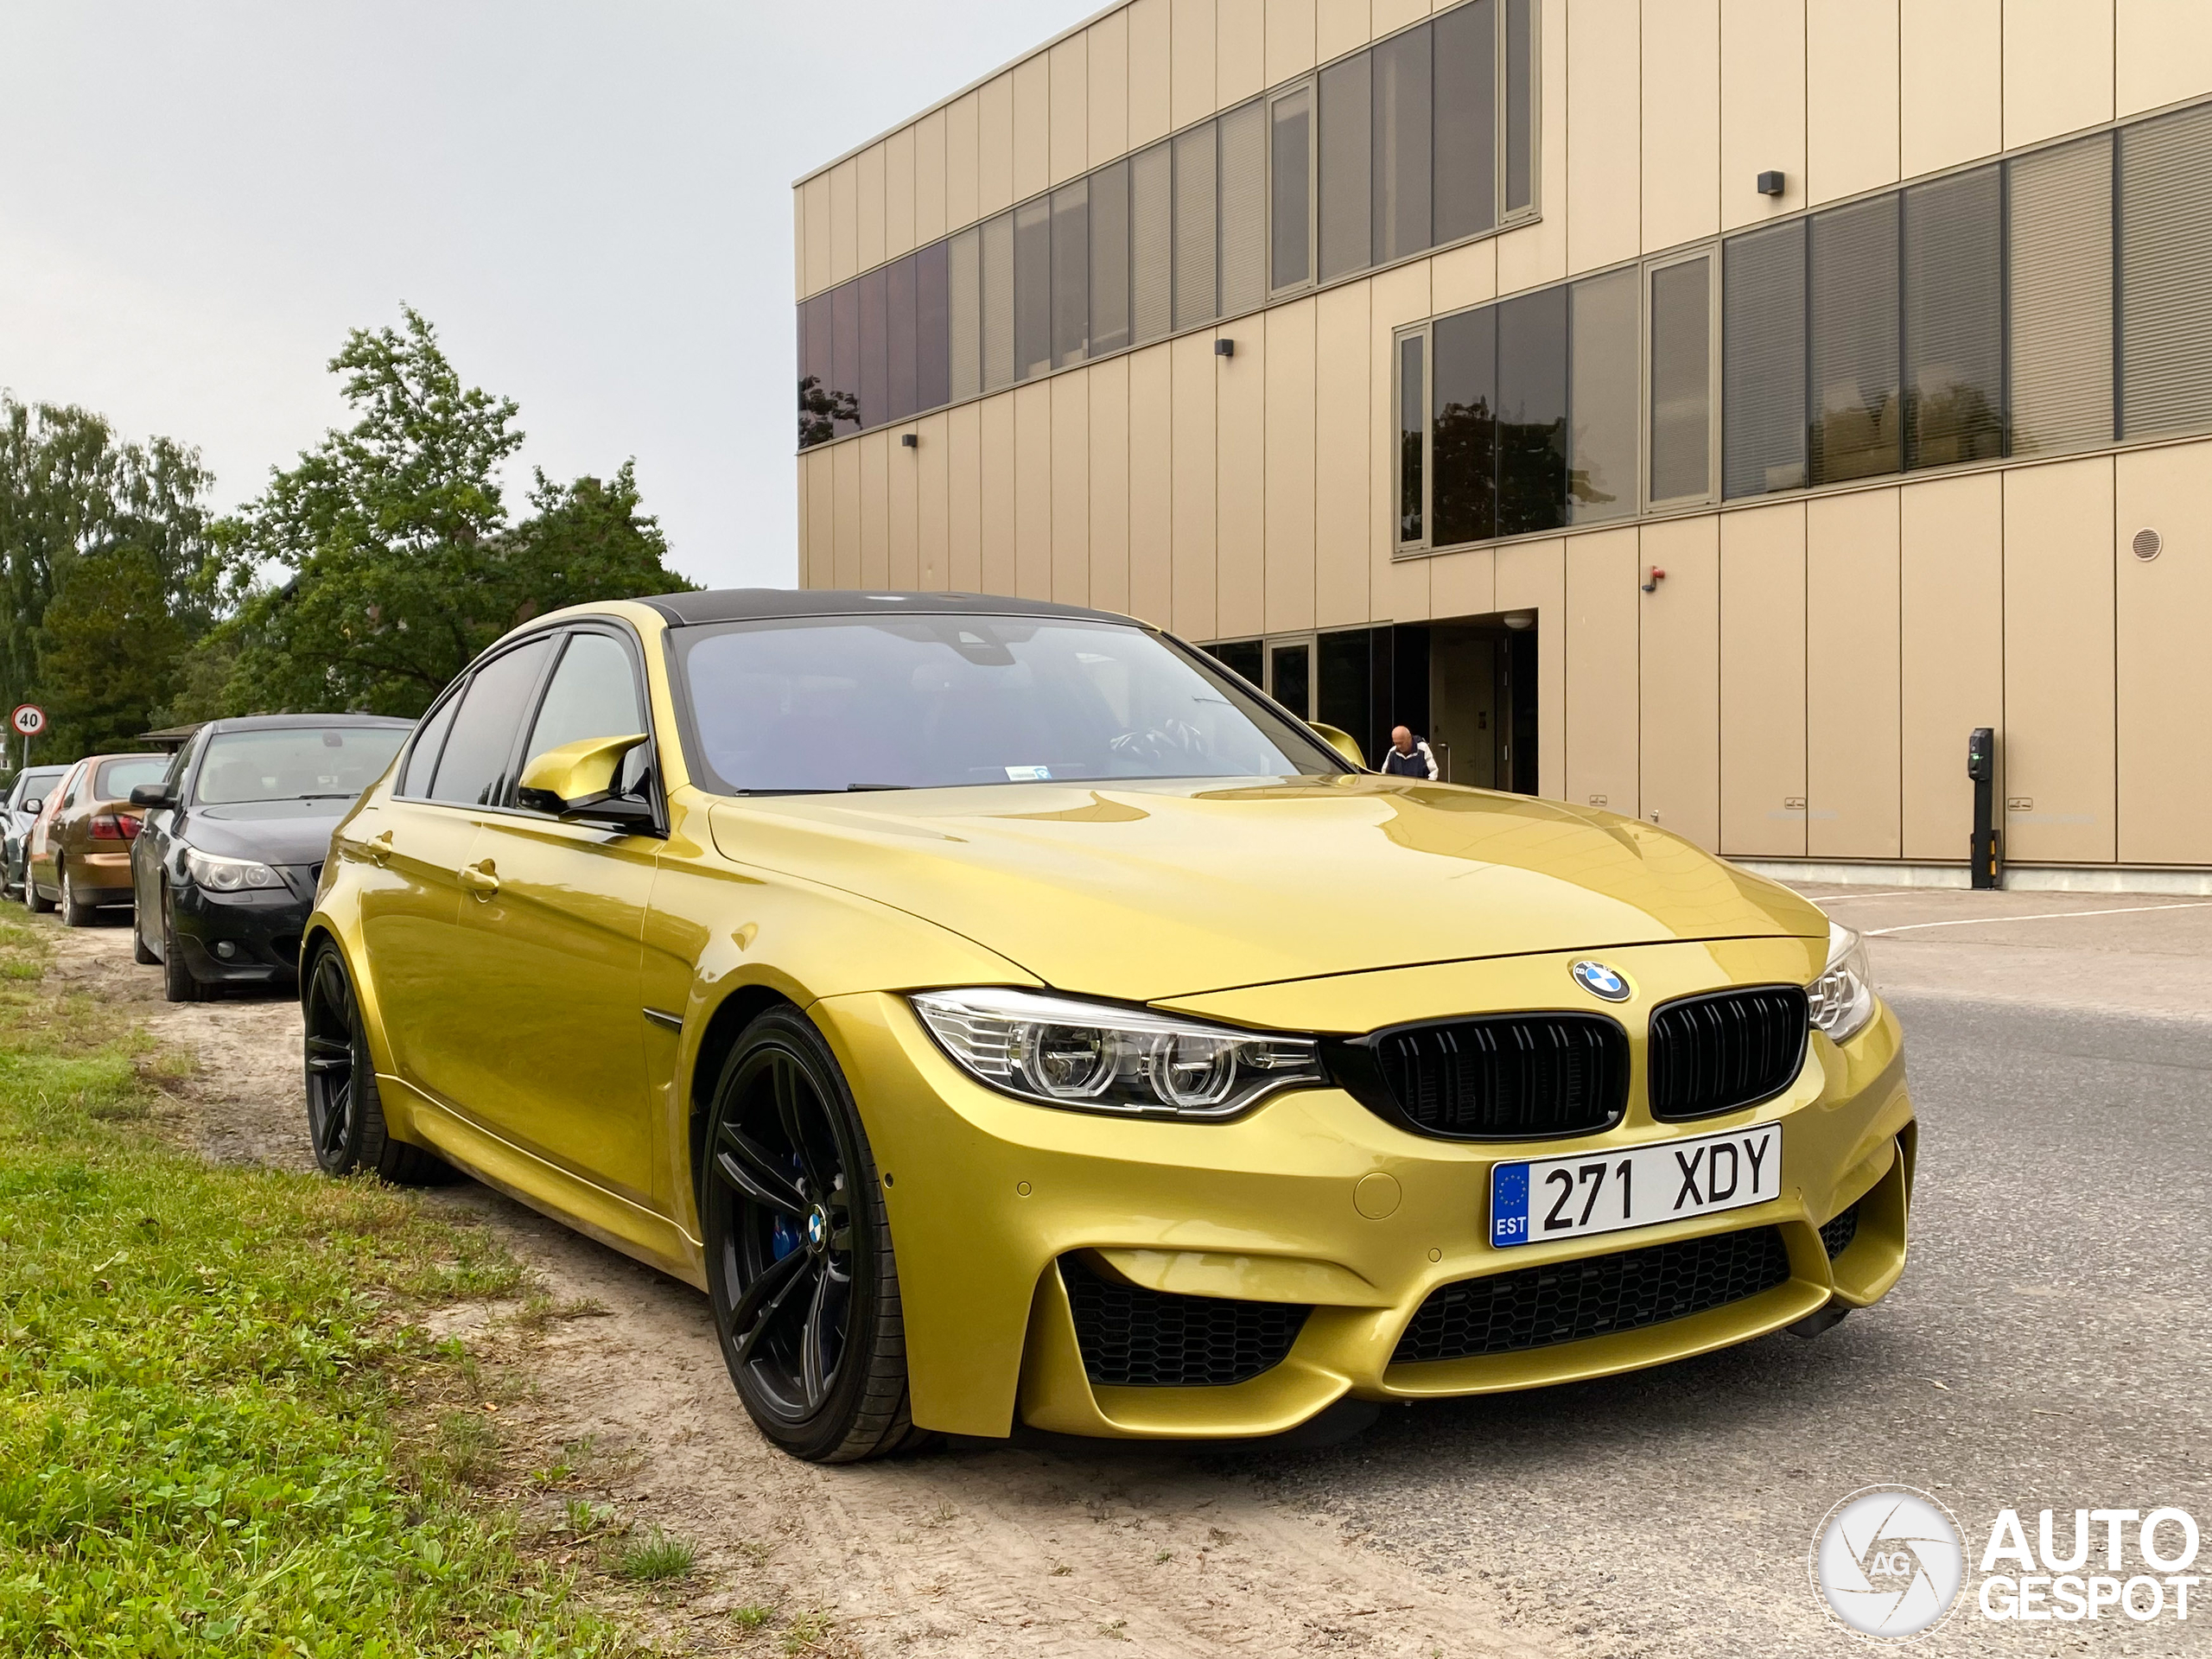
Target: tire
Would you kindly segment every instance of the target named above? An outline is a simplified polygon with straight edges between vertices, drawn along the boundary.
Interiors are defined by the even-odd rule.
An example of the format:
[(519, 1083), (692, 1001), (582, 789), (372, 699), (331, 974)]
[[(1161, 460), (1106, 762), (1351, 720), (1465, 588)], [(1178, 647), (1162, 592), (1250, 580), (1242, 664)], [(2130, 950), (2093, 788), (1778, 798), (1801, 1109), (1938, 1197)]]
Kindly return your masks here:
[(336, 947), (326, 944), (318, 950), (308, 971), (302, 1000), (305, 1021), (305, 1091), (309, 1134), (317, 1164), (326, 1173), (340, 1178), (365, 1169), (397, 1185), (448, 1185), (458, 1173), (434, 1154), (390, 1135), (382, 1109), (373, 1065), (352, 982)]
[(899, 1282), (878, 1171), (850, 1091), (828, 1045), (804, 1015), (786, 1006), (765, 1011), (742, 1033), (718, 1079), (709, 1112), (699, 1200), (710, 1295), (718, 1338), (739, 1396), (763, 1434), (787, 1452), (807, 1461), (846, 1464), (893, 1454), (925, 1438), (912, 1424)]
[(73, 928), (91, 926), (97, 918), (97, 905), (79, 899), (66, 861), (57, 861), (57, 877), (60, 896), (59, 903), (62, 925)]
[(165, 893), (162, 909), (163, 931), (163, 987), (165, 1000), (174, 1004), (207, 1001), (213, 999), (213, 988), (199, 981), (190, 969), (177, 943), (170, 920), (168, 900)]

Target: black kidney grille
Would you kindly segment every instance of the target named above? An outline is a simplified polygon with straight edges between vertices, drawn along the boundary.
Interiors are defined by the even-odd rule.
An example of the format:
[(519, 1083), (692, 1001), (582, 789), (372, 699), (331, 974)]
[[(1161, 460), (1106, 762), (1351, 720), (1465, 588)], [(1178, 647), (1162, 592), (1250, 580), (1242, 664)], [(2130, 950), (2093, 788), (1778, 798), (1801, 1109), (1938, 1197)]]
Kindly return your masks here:
[(1525, 1268), (1440, 1287), (1425, 1300), (1394, 1351), (1392, 1363), (1456, 1359), (1526, 1351), (1654, 1325), (1724, 1306), (1786, 1283), (1791, 1276), (1787, 1249), (1778, 1229), (1764, 1227)]
[(1859, 1219), (1859, 1205), (1856, 1203), (1819, 1229), (1827, 1255), (1832, 1260), (1839, 1257), (1855, 1238)]
[(1393, 1104), (1414, 1129), (1436, 1135), (1465, 1138), (1522, 1138), (1579, 1135), (1607, 1128), (1618, 1120), (1624, 1107), (1629, 1065), (1626, 1037), (1614, 1020), (1586, 1015), (1534, 1014), (1483, 1017), (1387, 1032), (1370, 1040), (1376, 1072)]
[(1783, 985), (1732, 989), (1681, 999), (1655, 1009), (1650, 1020), (1647, 1074), (1649, 1109), (1656, 1119), (1689, 1119), (1737, 1110), (1770, 1098), (1787, 1089), (1802, 1067), (1808, 1031), (1808, 997), (1801, 987)]
[(1088, 1377), (1095, 1383), (1141, 1387), (1223, 1386), (1244, 1382), (1272, 1368), (1287, 1355), (1311, 1309), (1308, 1306), (1174, 1294), (1103, 1279), (1075, 1257), (1063, 1257), (1059, 1262)]

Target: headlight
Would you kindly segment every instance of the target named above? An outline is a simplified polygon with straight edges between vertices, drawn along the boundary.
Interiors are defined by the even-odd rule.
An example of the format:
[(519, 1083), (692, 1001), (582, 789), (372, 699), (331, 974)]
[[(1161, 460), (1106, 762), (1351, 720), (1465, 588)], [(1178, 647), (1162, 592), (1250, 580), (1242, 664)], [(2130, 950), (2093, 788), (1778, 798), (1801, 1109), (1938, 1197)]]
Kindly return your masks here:
[(220, 856), (191, 849), (186, 853), (185, 867), (192, 883), (208, 891), (224, 893), (266, 888), (283, 889), (285, 883), (271, 868), (257, 861)]
[(1065, 1109), (1135, 1116), (1209, 1120), (1234, 1116), (1274, 1091), (1325, 1082), (1317, 1043), (1312, 1039), (1257, 1034), (1155, 1014), (1018, 990), (986, 988), (917, 994), (910, 999), (928, 1029), (953, 1059), (980, 1082), (1027, 1101)]
[(1831, 921), (1827, 965), (1821, 976), (1808, 987), (1811, 1024), (1839, 1045), (1850, 1039), (1871, 1021), (1878, 1007), (1863, 941), (1854, 931)]

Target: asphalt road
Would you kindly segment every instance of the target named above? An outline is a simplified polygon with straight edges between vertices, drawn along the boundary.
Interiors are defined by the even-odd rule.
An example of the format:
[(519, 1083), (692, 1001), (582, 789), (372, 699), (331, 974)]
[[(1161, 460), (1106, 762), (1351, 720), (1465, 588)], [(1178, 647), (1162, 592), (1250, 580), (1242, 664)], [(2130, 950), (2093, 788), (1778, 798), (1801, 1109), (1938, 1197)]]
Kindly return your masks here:
[[(1281, 1461), (1261, 1478), (1446, 1576), (1479, 1579), (1526, 1621), (1608, 1656), (1844, 1652), (1874, 1647), (1832, 1624), (1813, 1601), (1807, 1557), (1814, 1529), (1835, 1502), (1865, 1484), (1908, 1484), (1936, 1493), (1959, 1517), (1974, 1557), (2000, 1509), (2060, 1510), (2062, 1548), (2075, 1508), (2181, 1506), (2212, 1524), (2212, 1021), (1992, 1002), (1908, 991), (1891, 997), (1908, 1030), (1909, 1072), (1923, 1128), (1912, 1258), (1887, 1300), (1811, 1342), (1785, 1335), (1643, 1375), (1535, 1394), (1392, 1411), (1356, 1445)], [(2212, 1653), (2212, 1595), (2191, 1622), (1991, 1624), (1967, 1605), (1913, 1652), (2126, 1655)]]

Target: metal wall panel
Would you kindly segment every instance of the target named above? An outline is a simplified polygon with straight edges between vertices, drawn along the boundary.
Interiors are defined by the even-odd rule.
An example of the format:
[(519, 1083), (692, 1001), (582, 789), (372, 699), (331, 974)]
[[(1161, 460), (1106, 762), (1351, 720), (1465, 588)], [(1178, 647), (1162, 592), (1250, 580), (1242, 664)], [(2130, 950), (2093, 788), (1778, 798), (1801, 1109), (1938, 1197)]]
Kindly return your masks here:
[(1238, 348), (1233, 359), (1211, 358), (1215, 368), (1217, 613), (1209, 638), (1259, 633), (1266, 625), (1266, 584), (1269, 390), (1268, 318), (1255, 317), (1239, 324)]
[(938, 110), (923, 118), (914, 126), (914, 232), (918, 247), (943, 238), (952, 226), (947, 217), (947, 192), (946, 110)]
[(886, 197), (886, 146), (879, 142), (856, 156), (856, 268), (864, 271), (881, 263), (886, 257), (887, 200)]
[(1015, 139), (1014, 76), (1011, 72), (997, 76), (977, 89), (978, 167), (978, 214), (991, 214), (1011, 206), (1016, 197), (1014, 175)]
[(1716, 232), (1720, 226), (1721, 26), (1720, 0), (1642, 0), (1642, 247), (1646, 251), (1659, 251)]
[(1170, 343), (1173, 389), (1173, 628), (1192, 640), (1217, 636), (1216, 359), (1211, 340), (1202, 335), (1180, 338)]
[(1370, 0), (1314, 0), (1316, 62), (1324, 63), (1367, 43), (1372, 38)]
[(1315, 67), (1316, 0), (1265, 0), (1265, 83), (1270, 86), (1277, 86)]
[(1087, 32), (1086, 66), (1086, 111), (1089, 165), (1100, 167), (1122, 156), (1128, 149), (1128, 35), (1130, 9), (1126, 7), (1099, 20)]
[(861, 446), (854, 442), (836, 445), (829, 452), (832, 463), (833, 547), (830, 586), (840, 589), (860, 587), (861, 558)]
[(982, 487), (982, 404), (970, 403), (955, 408), (947, 412), (947, 585), (950, 591), (976, 592), (983, 590), (982, 553), (984, 537)]
[(950, 439), (952, 414), (945, 411), (923, 417), (917, 424), (918, 447), (913, 454), (917, 480), (917, 569), (914, 586), (923, 590), (943, 591), (950, 588), (951, 444)]
[[(1641, 251), (1639, 162), (1641, 126), (1640, 10), (1638, 0), (1580, 0), (1569, 9), (1566, 45), (1570, 59), (1567, 201), (1567, 273), (1595, 269), (1635, 256)], [(1667, 118), (1680, 120), (1687, 111), (1671, 89), (1664, 95)]]
[(1082, 606), (1090, 603), (1090, 397), (1086, 374), (1059, 375), (1050, 383), (1051, 462), (1050, 597), (1056, 602)]
[(1341, 626), (1370, 621), (1370, 455), (1372, 442), (1369, 423), (1370, 386), (1369, 284), (1336, 288), (1315, 297), (1314, 469), (1315, 597), (1317, 626)]
[[(2204, 864), (2212, 839), (2212, 722), (2204, 718), (2202, 687), (2206, 619), (2212, 615), (2212, 550), (2204, 504), (2212, 499), (2212, 444), (2201, 442), (2119, 456), (2115, 464), (2115, 579), (2118, 855), (2122, 862)], [(2157, 531), (2163, 543), (2157, 557), (2147, 561), (2135, 556), (2134, 539), (2145, 528)]]
[(1899, 31), (1897, 7), (1867, 4), (1865, 0), (1805, 0), (1808, 200), (1816, 204), (1854, 194), (1898, 180)]
[(1160, 627), (1173, 626), (1175, 444), (1171, 346), (1165, 343), (1134, 353), (1128, 359), (1128, 612)]
[(980, 216), (981, 186), (980, 140), (981, 93), (975, 91), (956, 100), (944, 110), (946, 126), (946, 222), (948, 230), (957, 230), (972, 225)]
[(1641, 594), (1639, 646), (1641, 746), (1639, 803), (1644, 818), (1715, 852), (1719, 846), (1719, 566), (1717, 519), (1703, 517), (1644, 526), (1642, 532), (1640, 563), (1668, 573), (1653, 594)]
[(1170, 0), (1173, 64), (1170, 77), (1172, 124), (1178, 128), (1204, 118), (1218, 109), (1216, 38), (1216, 0)]
[(1903, 855), (1908, 859), (1961, 862), (1968, 856), (1974, 799), (1964, 762), (1968, 734), (1977, 727), (2005, 728), (2003, 612), (2003, 480), (1994, 473), (1910, 485), (1900, 494)]
[[(1806, 111), (1805, 18), (1802, 4), (1777, 4), (1774, 0), (1720, 0), (1720, 226), (1729, 230), (1757, 223), (1805, 207)], [(1778, 198), (1762, 195), (1753, 186), (1758, 172), (1777, 169), (1784, 174), (1784, 191)]]
[(1039, 54), (1015, 66), (1013, 71), (1013, 199), (1018, 202), (1048, 188), (1052, 180), (1053, 124), (1052, 118), (1052, 73), (1050, 54)]
[(1128, 8), (1128, 143), (1134, 149), (1166, 136), (1173, 127), (1171, 90), (1173, 54), (1171, 0), (1134, 0)]
[(858, 272), (858, 191), (859, 167), (857, 158), (849, 158), (831, 169), (829, 175), (830, 192), (830, 263), (828, 280), (833, 285), (848, 280)]
[(1052, 590), (1052, 549), (1054, 480), (1052, 390), (1050, 385), (1018, 387), (1014, 396), (1014, 593), (1026, 599), (1050, 600)]
[(1814, 499), (1807, 504), (1808, 852), (1814, 858), (1896, 858), (1901, 855), (1898, 499), (1893, 489)]
[(1057, 185), (1082, 175), (1090, 166), (1088, 31), (1057, 43), (1049, 54), (1050, 183)]
[(2001, 747), (2006, 857), (2012, 861), (2110, 861), (2115, 855), (2113, 460), (2103, 455), (2068, 463), (2014, 469), (2004, 474), (2005, 722)]
[(1566, 544), (1565, 688), (1566, 798), (1575, 804), (1593, 806), (1631, 817), (1639, 817), (1640, 666), (1639, 660), (1640, 532), (1632, 526), (1572, 537)]
[(886, 459), (888, 475), (887, 586), (893, 591), (914, 590), (919, 587), (920, 481), (920, 447), (910, 449), (898, 444), (894, 434), (886, 434)]
[(1016, 430), (1014, 396), (1009, 391), (987, 399), (980, 404), (980, 473), (981, 481), (980, 589), (984, 592), (1004, 594), (1016, 594)]
[(1566, 633), (1565, 542), (1554, 538), (1515, 543), (1497, 550), (1497, 606), (1501, 612), (1535, 611), (1538, 637), (1539, 794), (1554, 799), (1572, 798), (1567, 785), (1567, 728), (1566, 713), (1567, 664)]
[(2010, 149), (2108, 121), (2113, 118), (2113, 0), (2003, 0), (2003, 144)]
[(832, 256), (831, 252), (832, 197), (830, 176), (823, 174), (807, 181), (802, 190), (806, 241), (804, 251), (804, 296), (810, 296), (831, 287)]
[(1316, 625), (1316, 301), (1310, 298), (1275, 308), (1265, 316), (1266, 405), (1265, 411), (1265, 632), (1308, 630)]
[(1217, 105), (1224, 109), (1245, 99), (1257, 95), (1267, 84), (1267, 0), (1217, 0)]
[(1128, 360), (1125, 356), (1096, 365), (1084, 378), (1090, 402), (1088, 423), (1090, 443), (1088, 501), (1089, 603), (1097, 608), (1126, 613), (1129, 606), (1130, 507), (1129, 487), (1130, 416)]
[(2117, 115), (2122, 117), (2203, 94), (2212, 88), (2212, 8), (2197, 0), (2118, 0), (2114, 18), (2114, 82)]
[(1943, 4), (1900, 6), (1900, 162), (1903, 176), (1910, 178), (1997, 153), (2002, 147), (2002, 0), (1944, 0)]
[(1719, 728), (1722, 853), (1728, 855), (1802, 857), (1807, 846), (1805, 505), (1795, 502), (1726, 515), (1719, 519)]
[(895, 259), (916, 248), (916, 128), (911, 125), (888, 136), (884, 143), (885, 243), (884, 257)]
[(861, 529), (859, 586), (878, 588), (889, 585), (890, 510), (889, 461), (890, 433), (877, 430), (863, 435), (854, 447), (859, 451)]

